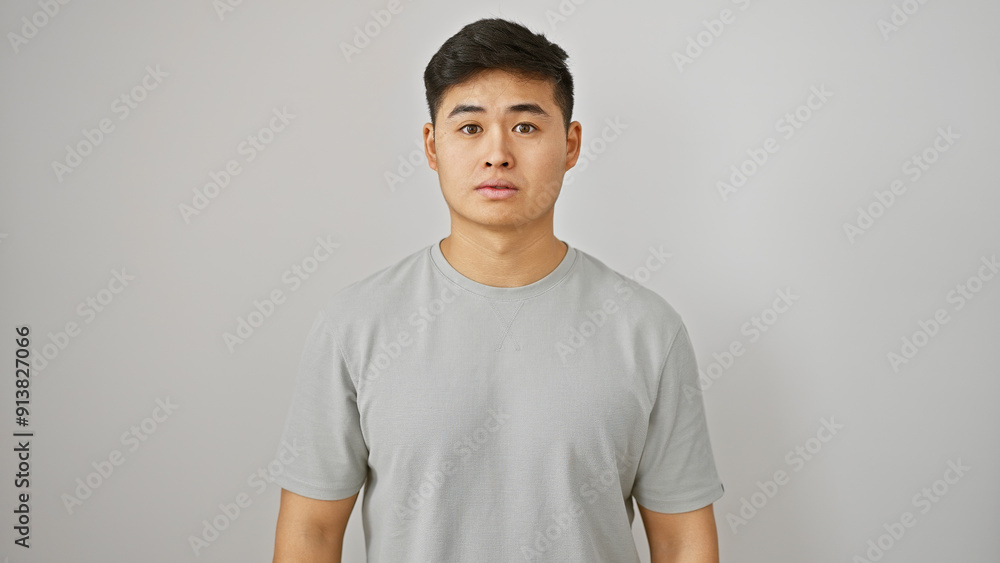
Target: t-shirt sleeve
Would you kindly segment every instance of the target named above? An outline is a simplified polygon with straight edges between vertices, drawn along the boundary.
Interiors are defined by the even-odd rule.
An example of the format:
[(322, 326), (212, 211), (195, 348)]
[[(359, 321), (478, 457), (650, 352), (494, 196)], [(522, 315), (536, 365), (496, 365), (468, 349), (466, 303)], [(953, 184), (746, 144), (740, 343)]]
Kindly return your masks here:
[(651, 411), (646, 439), (638, 467), (632, 493), (638, 504), (653, 511), (665, 513), (687, 512), (707, 506), (723, 496), (724, 487), (717, 473), (709, 435), (702, 394), (699, 386), (696, 360), (688, 332), (682, 322), (674, 337), (661, 371), (657, 395)]
[(356, 387), (343, 356), (336, 334), (326, 314), (320, 311), (308, 332), (295, 380), (293, 395), (276, 459), (282, 463), (282, 470), (273, 480), (281, 487), (299, 495), (322, 500), (337, 500), (350, 497), (361, 489), (366, 480), (368, 471), (368, 451), (360, 424)]

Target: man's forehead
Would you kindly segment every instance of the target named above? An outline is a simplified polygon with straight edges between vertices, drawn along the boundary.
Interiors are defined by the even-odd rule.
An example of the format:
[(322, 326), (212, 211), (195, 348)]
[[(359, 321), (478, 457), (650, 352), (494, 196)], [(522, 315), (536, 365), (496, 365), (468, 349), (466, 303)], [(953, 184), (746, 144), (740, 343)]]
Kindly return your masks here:
[(550, 117), (550, 111), (554, 104), (552, 83), (548, 80), (528, 77), (494, 69), (479, 73), (467, 80), (452, 87), (445, 93), (443, 107), (446, 119), (456, 118), (468, 113), (482, 113), (489, 112), (512, 113), (527, 112), (542, 117)]

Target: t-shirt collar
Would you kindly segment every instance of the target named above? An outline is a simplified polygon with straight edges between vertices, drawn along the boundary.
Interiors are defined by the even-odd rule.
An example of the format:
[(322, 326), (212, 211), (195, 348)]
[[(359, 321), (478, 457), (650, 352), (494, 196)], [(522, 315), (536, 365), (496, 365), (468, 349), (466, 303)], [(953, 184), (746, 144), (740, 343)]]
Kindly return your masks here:
[(544, 293), (560, 282), (569, 272), (575, 263), (578, 254), (575, 248), (567, 243), (567, 252), (556, 268), (544, 277), (528, 285), (517, 287), (499, 287), (486, 285), (475, 281), (458, 272), (445, 258), (440, 248), (441, 239), (429, 246), (428, 250), (434, 264), (440, 273), (461, 287), (486, 298), (500, 300), (515, 300), (533, 297)]

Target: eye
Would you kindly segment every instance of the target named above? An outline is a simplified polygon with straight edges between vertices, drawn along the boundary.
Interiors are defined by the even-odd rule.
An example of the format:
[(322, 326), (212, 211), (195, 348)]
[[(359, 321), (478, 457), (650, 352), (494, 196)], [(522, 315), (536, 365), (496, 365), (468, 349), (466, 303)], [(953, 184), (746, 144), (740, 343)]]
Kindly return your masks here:
[(472, 124), (468, 124), (460, 128), (460, 131), (467, 132), (466, 129), (470, 127), (479, 127), (478, 125)]
[(525, 127), (529, 127), (533, 129), (537, 129), (538, 128), (529, 123), (521, 123), (516, 126), (515, 125), (515, 130), (522, 133), (529, 133), (532, 131), (525, 131), (520, 129), (520, 128)]

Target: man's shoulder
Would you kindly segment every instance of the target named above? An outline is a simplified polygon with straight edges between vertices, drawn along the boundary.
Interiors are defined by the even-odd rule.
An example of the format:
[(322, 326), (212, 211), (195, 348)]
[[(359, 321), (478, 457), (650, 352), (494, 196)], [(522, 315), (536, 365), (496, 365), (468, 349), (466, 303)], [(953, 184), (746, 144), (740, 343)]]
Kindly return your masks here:
[(406, 295), (405, 288), (417, 283), (427, 275), (429, 266), (428, 244), (394, 262), (381, 268), (333, 292), (321, 305), (321, 310), (329, 319), (339, 321), (361, 318), (371, 318), (374, 313), (397, 306)]
[(611, 267), (593, 255), (577, 249), (581, 256), (581, 274), (595, 287), (612, 288), (610, 292), (605, 289), (604, 294), (611, 294), (609, 298), (613, 303), (608, 307), (619, 306), (628, 311), (628, 317), (637, 324), (642, 324), (672, 332), (678, 328), (683, 322), (680, 314), (668, 300), (658, 292), (645, 285), (654, 273), (645, 268), (639, 268), (634, 273), (634, 277), (625, 274)]
[[(342, 325), (349, 321), (376, 322), (383, 317), (393, 317), (399, 314), (400, 307), (406, 307), (406, 300), (417, 293), (422, 284), (431, 283), (436, 278), (428, 244), (392, 263), (340, 288), (326, 298), (321, 308), (328, 319)], [(579, 262), (574, 276), (579, 306), (586, 307), (583, 303), (590, 300), (595, 302), (595, 307), (619, 308), (627, 312), (620, 318), (636, 325), (641, 330), (647, 330), (662, 335), (674, 333), (683, 323), (680, 313), (661, 294), (645, 285), (649, 280), (642, 270), (637, 270), (633, 278), (607, 265), (603, 260), (576, 247)]]

